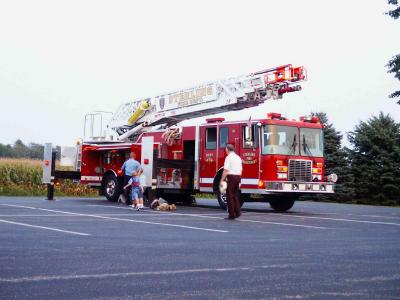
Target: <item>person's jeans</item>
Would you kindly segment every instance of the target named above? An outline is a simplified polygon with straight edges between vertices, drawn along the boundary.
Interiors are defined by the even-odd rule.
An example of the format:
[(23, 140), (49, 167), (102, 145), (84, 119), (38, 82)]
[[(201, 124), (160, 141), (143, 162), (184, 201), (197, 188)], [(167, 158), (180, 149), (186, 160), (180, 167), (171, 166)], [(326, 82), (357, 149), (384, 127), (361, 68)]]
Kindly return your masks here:
[(228, 175), (227, 178), (227, 202), (229, 218), (233, 219), (238, 217), (241, 215), (240, 208), (240, 204), (238, 196), (239, 196), (239, 185), (241, 178), (239, 175)]

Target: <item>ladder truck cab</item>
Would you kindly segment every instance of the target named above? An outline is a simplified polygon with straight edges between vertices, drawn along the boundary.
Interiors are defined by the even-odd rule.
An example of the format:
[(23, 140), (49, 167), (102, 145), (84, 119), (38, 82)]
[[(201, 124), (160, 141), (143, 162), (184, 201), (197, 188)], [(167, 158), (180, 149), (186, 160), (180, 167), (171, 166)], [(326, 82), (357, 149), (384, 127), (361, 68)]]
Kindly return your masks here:
[(317, 117), (302, 117), (298, 120), (288, 120), (278, 113), (265, 113), (265, 118), (255, 120), (227, 121), (223, 118), (208, 118), (205, 124), (190, 126), (179, 126), (180, 122), (187, 119), (235, 110), (240, 110), (260, 105), (270, 99), (281, 99), (284, 94), (301, 90), (300, 81), (306, 80), (305, 68), (286, 65), (232, 78), (149, 98), (132, 101), (122, 104), (113, 115), (104, 130), (101, 123), (99, 134), (94, 134), (93, 124), (96, 119), (102, 120), (102, 114), (96, 113), (88, 114), (85, 119), (85, 139), (78, 145), (75, 160), (81, 183), (99, 188), (109, 201), (117, 201), (122, 191), (123, 175), (120, 168), (132, 151), (141, 164), (146, 180), (147, 192), (149, 200), (157, 194), (170, 202), (190, 202), (196, 193), (214, 193), (222, 209), (226, 207), (226, 195), (221, 193), (218, 188), (225, 158), (225, 148), (228, 143), (234, 145), (237, 154), (242, 158), (243, 170), (240, 186), (240, 195), (241, 203), (248, 201), (267, 201), (276, 211), (285, 211), (291, 208), (300, 195), (320, 193), (333, 193), (336, 175), (324, 176), (323, 126)]

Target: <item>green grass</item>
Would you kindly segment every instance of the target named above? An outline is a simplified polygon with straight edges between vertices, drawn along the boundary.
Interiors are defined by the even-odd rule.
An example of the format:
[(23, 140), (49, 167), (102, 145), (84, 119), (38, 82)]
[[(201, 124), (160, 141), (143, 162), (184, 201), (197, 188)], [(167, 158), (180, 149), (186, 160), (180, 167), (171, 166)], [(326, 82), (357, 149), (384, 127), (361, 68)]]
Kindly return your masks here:
[[(45, 196), (47, 193), (46, 185), (42, 184), (42, 163), (40, 160), (22, 159), (18, 159), (0, 158), (0, 196)], [(70, 180), (63, 180), (59, 186), (55, 186), (55, 196), (70, 196), (85, 197), (98, 196), (98, 190), (92, 189), (85, 185), (76, 184)], [(67, 169), (65, 168), (61, 168), (57, 165), (57, 169)]]

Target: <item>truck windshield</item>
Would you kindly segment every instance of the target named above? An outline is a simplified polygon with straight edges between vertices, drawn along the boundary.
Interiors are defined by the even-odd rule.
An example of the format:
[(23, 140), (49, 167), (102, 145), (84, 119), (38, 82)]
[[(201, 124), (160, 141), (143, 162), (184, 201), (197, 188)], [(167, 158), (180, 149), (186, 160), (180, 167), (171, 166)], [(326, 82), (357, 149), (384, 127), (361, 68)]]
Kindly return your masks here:
[(274, 125), (264, 125), (262, 133), (262, 154), (272, 154), (295, 155), (299, 155), (298, 142), (299, 144), (299, 132), (297, 127), (282, 126)]
[(306, 156), (323, 157), (323, 137), (322, 130), (318, 129), (306, 128), (300, 128), (300, 138), (301, 148), (300, 146), (301, 155)]

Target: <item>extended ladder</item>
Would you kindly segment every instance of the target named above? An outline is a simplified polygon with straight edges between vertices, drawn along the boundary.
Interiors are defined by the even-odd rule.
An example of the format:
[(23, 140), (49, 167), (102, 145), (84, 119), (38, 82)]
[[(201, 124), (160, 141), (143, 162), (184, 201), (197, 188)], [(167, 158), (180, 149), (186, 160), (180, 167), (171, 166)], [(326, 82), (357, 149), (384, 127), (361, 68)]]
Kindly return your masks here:
[(137, 100), (130, 101), (121, 105), (113, 115), (107, 127), (118, 133), (118, 140), (125, 140), (131, 135), (136, 133), (145, 127), (162, 124), (169, 126), (174, 125), (185, 119), (208, 115), (226, 111), (239, 110), (260, 105), (260, 104), (269, 99), (282, 99), (282, 94), (301, 90), (301, 86), (296, 83), (306, 80), (306, 70), (302, 67), (294, 67), (289, 64), (246, 75), (213, 82), (153, 97)]

